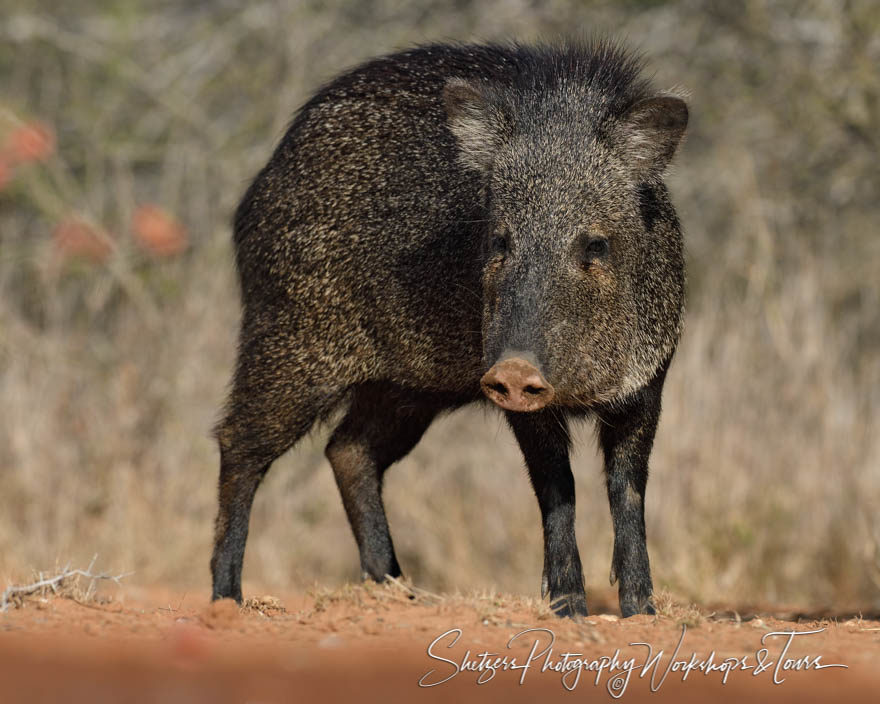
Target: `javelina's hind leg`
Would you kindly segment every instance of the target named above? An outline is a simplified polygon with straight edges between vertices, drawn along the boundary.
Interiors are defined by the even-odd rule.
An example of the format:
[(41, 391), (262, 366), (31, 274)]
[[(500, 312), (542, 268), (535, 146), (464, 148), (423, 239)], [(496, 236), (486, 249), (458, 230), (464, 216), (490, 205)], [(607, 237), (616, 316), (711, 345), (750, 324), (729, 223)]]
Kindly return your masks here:
[(644, 502), (648, 473), (648, 460), (660, 412), (660, 395), (665, 372), (661, 372), (651, 385), (641, 391), (622, 408), (599, 410), (599, 437), (604, 456), (607, 490), (614, 531), (614, 544), (610, 582), (619, 581), (619, 603), (622, 616), (656, 613), (652, 604), (652, 583), (646, 541), (644, 514)]
[(394, 550), (381, 495), (383, 474), (390, 465), (404, 456), (414, 447), (440, 409), (434, 402), (386, 385), (369, 384), (356, 389), (349, 412), (334, 432), (326, 449), (350, 524), (359, 549), (362, 578), (382, 581), (386, 576), (399, 577), (401, 572)]
[(221, 464), (219, 487), (219, 507), (215, 528), (215, 541), (211, 565), (213, 586), (211, 599), (232, 598), (242, 603), (241, 574), (251, 508), (257, 487), (269, 468), (271, 463), (262, 452), (251, 452), (234, 438), (234, 432), (227, 432), (220, 441)]
[(273, 359), (265, 356), (265, 346), (251, 340), (250, 346), (243, 347), (226, 415), (215, 431), (220, 450), (219, 505), (211, 566), (213, 582), (212, 599), (232, 598), (241, 603), (241, 572), (252, 504), (257, 488), (273, 461), (286, 451), (312, 427), (316, 419), (338, 402), (341, 394), (336, 390), (298, 381), (296, 370), (277, 365), (270, 370), (265, 367)]
[(581, 563), (575, 537), (575, 485), (569, 462), (569, 435), (565, 419), (551, 410), (529, 413), (508, 413), (507, 417), (523, 453), (541, 512), (544, 536), (544, 574), (542, 592), (549, 592), (551, 607), (557, 615), (564, 617), (587, 616), (587, 609)]

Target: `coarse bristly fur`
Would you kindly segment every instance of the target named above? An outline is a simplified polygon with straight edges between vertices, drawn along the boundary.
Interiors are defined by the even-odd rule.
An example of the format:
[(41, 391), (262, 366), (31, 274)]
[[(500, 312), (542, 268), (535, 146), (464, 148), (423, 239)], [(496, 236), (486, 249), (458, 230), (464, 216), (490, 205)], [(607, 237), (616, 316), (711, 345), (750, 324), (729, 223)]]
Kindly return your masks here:
[(359, 549), (363, 576), (375, 579), (400, 575), (381, 499), (382, 473), (412, 448), (438, 413), (481, 399), (480, 376), (512, 350), (526, 354), (556, 393), (546, 409), (506, 414), (521, 447), (541, 509), (545, 542), (543, 590), (561, 616), (587, 613), (581, 565), (574, 534), (574, 482), (569, 465), (569, 417), (597, 416), (615, 535), (611, 580), (619, 579), (622, 614), (653, 613), (643, 510), (648, 458), (658, 417), (664, 376), (679, 337), (684, 295), (682, 237), (662, 176), (686, 129), (688, 109), (678, 96), (656, 91), (641, 75), (641, 61), (611, 41), (543, 45), (430, 45), (372, 60), (325, 85), (299, 111), (271, 159), (247, 191), (236, 213), (234, 238), (243, 305), (238, 361), (225, 416), (216, 429), (221, 452), (220, 503), (213, 560), (214, 596), (241, 599), (241, 568), (253, 494), (271, 463), (344, 401), (351, 405), (326, 448)]

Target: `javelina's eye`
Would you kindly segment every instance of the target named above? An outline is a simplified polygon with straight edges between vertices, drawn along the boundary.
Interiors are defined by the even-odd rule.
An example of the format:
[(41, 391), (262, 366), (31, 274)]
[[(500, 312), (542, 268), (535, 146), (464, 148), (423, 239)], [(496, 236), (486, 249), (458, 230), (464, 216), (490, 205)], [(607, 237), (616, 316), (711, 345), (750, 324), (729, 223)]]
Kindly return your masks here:
[(509, 246), (507, 233), (502, 231), (494, 234), (492, 237), (490, 244), (491, 253), (494, 255), (506, 255), (508, 251)]
[(607, 239), (602, 237), (592, 237), (584, 241), (582, 253), (582, 262), (584, 266), (588, 266), (592, 261), (604, 258), (608, 255), (610, 247)]

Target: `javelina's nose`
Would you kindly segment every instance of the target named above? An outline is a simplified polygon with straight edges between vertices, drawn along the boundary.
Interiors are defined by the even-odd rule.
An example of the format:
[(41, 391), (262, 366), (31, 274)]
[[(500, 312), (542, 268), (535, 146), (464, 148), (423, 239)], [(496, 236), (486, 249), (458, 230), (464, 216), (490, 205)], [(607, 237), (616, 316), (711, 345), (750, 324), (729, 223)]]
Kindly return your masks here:
[(513, 411), (526, 412), (539, 410), (544, 407), (553, 399), (555, 392), (553, 388), (536, 367), (528, 361), (519, 357), (511, 357), (498, 362), (481, 378), (481, 386), (484, 393), (489, 399), (502, 408)]

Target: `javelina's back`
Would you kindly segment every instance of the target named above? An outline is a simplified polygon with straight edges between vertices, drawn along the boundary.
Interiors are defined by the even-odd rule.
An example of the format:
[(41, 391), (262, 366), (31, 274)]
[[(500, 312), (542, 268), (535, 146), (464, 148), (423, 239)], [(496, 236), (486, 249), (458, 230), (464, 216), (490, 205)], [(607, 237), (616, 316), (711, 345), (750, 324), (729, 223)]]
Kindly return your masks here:
[[(457, 165), (455, 141), (447, 126), (440, 91), (448, 75), (498, 74), (509, 60), (501, 49), (434, 47), (415, 50), (367, 64), (326, 86), (302, 108), (272, 158), (246, 195), (235, 217), (235, 240), (245, 307), (252, 316), (275, 315), (279, 304), (289, 312), (302, 361), (317, 378), (327, 374), (342, 375), (351, 382), (380, 373), (402, 380), (418, 374), (423, 385), (459, 389), (478, 378), (480, 353), (479, 246), (478, 228), (480, 197), (477, 177)], [(443, 358), (472, 367), (444, 378)], [(322, 368), (310, 368), (320, 358)]]

